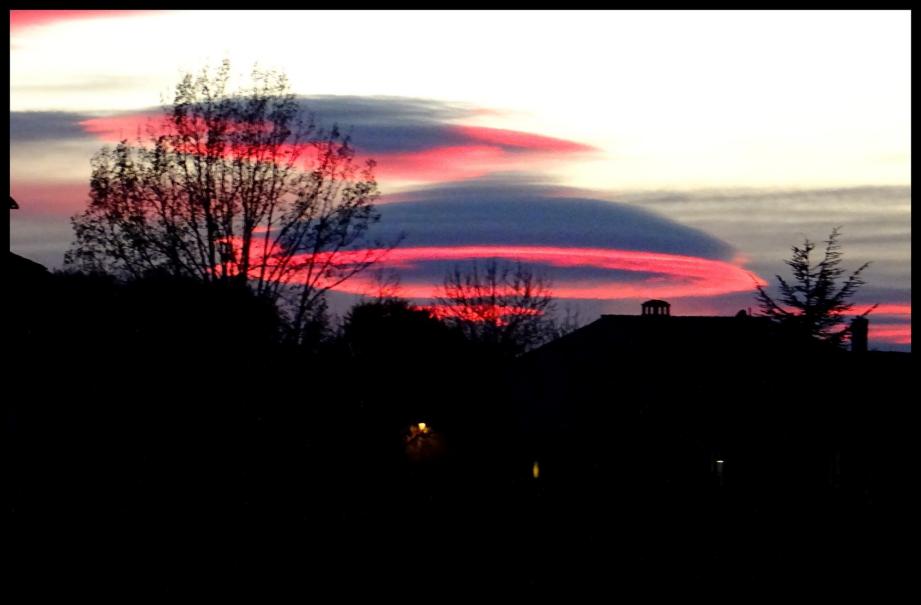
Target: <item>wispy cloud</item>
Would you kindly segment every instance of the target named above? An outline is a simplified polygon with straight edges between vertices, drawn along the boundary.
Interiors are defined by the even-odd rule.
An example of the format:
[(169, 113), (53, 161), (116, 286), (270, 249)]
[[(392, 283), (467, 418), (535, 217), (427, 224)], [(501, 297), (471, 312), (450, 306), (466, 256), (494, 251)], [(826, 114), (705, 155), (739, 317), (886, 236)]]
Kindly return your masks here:
[[(478, 178), (496, 172), (525, 169), (538, 170), (542, 165), (597, 153), (597, 149), (583, 143), (521, 131), (476, 126), (462, 123), (482, 112), (476, 108), (420, 99), (389, 97), (321, 97), (300, 97), (302, 108), (316, 115), (319, 124), (330, 127), (334, 124), (350, 136), (354, 146), (362, 158), (374, 159), (378, 165), (378, 174), (381, 180), (431, 182)], [(80, 127), (87, 133), (109, 142), (135, 137), (156, 126), (160, 110), (148, 109), (137, 112), (119, 113), (77, 120)], [(53, 114), (52, 119), (62, 119), (65, 114)]]
[(21, 143), (32, 142), (51, 142), (78, 138), (89, 139), (92, 137), (80, 123), (91, 118), (89, 115), (75, 112), (39, 112), (10, 112), (10, 145)]

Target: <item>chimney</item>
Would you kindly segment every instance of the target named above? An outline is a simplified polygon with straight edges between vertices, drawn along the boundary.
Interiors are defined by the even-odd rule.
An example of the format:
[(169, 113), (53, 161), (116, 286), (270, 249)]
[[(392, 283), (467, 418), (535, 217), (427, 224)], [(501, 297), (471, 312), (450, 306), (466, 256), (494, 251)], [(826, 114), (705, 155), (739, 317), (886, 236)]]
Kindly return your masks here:
[(860, 353), (867, 352), (868, 348), (868, 327), (869, 321), (866, 317), (860, 316), (853, 319), (850, 324), (851, 346), (851, 351), (855, 353)]
[(652, 299), (641, 304), (642, 316), (660, 316), (664, 317), (670, 315), (670, 305), (667, 301)]

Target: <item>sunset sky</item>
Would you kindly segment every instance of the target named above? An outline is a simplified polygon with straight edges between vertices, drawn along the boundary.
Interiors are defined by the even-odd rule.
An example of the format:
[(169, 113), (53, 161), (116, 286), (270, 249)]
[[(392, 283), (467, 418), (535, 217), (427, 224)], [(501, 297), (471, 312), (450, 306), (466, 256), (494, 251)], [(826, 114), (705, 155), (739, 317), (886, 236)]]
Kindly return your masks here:
[[(848, 268), (871, 260), (858, 309), (881, 303), (871, 317), (871, 348), (910, 350), (911, 248), (911, 25), (909, 12), (674, 12), (12, 11), (10, 18), (10, 191), (22, 208), (11, 213), (11, 250), (51, 267), (59, 267), (72, 236), (68, 218), (86, 205), (91, 156), (103, 145), (132, 137), (184, 74), (228, 59), (241, 77), (255, 65), (285, 71), (294, 91), (321, 122), (350, 128), (359, 154), (376, 159), (382, 192), (380, 239), (404, 233), (407, 237), (383, 266), (399, 271), (405, 296), (430, 297), (448, 266), (476, 258), (521, 259), (551, 277), (557, 297), (578, 307), (584, 321), (603, 313), (638, 313), (641, 299), (669, 299), (674, 314), (729, 314), (754, 305), (753, 282), (788, 274), (782, 261), (805, 236), (820, 241), (839, 225)], [(346, 301), (369, 284), (360, 280), (346, 283), (336, 300)]]

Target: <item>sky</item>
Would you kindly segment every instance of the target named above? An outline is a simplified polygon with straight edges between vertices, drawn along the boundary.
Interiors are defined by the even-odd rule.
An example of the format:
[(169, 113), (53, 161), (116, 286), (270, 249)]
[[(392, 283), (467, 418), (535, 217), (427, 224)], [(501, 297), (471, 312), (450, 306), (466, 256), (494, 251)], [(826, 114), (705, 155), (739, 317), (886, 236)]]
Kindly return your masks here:
[[(10, 190), (22, 208), (11, 213), (11, 250), (51, 267), (59, 267), (72, 236), (68, 218), (86, 205), (91, 156), (102, 146), (131, 135), (171, 92), (181, 75), (229, 59), (236, 74), (247, 74), (253, 65), (285, 72), (302, 105), (325, 123), (349, 127), (359, 153), (378, 161), (382, 219), (375, 234), (383, 240), (404, 233), (402, 245), (381, 267), (399, 272), (404, 295), (422, 299), (432, 296), (448, 267), (477, 259), (523, 260), (550, 277), (559, 302), (572, 305), (587, 322), (601, 313), (637, 313), (642, 299), (666, 298), (675, 314), (729, 314), (755, 305), (752, 284), (787, 274), (783, 259), (805, 238), (820, 241), (839, 225), (848, 268), (872, 261), (857, 299), (859, 311), (879, 302), (871, 318), (870, 347), (910, 350), (911, 25), (909, 12), (550, 11), (10, 11)], [(349, 301), (371, 285), (367, 278), (345, 283), (333, 301)]]

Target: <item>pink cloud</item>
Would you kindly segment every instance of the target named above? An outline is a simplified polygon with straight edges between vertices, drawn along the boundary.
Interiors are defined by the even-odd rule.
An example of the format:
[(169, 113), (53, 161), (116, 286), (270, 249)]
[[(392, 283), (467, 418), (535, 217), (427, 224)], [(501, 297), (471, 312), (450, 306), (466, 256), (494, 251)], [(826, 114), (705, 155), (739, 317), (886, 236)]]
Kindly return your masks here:
[(508, 321), (506, 318), (518, 315), (543, 315), (538, 309), (498, 305), (483, 305), (475, 309), (445, 305), (418, 305), (413, 308), (426, 311), (433, 317), (437, 319), (459, 319), (467, 321), (480, 322), (490, 321), (498, 325), (506, 325)]
[(457, 126), (453, 129), (473, 141), (506, 147), (511, 147), (527, 151), (553, 152), (564, 153), (595, 152), (597, 148), (576, 142), (518, 131), (482, 127), (464, 126)]
[(431, 182), (464, 180), (480, 177), (495, 171), (508, 168), (517, 163), (515, 158), (498, 146), (477, 145), (453, 146), (439, 147), (417, 152), (401, 152), (375, 155), (373, 159), (377, 162), (377, 174), (381, 179), (408, 180), (415, 180)]
[[(399, 151), (366, 156), (362, 153), (358, 160), (373, 159), (377, 162), (376, 175), (382, 180), (404, 180), (430, 182), (465, 180), (481, 177), (495, 172), (526, 169), (534, 170), (559, 160), (561, 154), (587, 153), (596, 150), (589, 146), (565, 140), (517, 131), (477, 127), (453, 126), (448, 129), (461, 133), (468, 142), (453, 145), (435, 146), (419, 151)], [(134, 140), (139, 133), (143, 140), (148, 133), (161, 134), (169, 128), (158, 113), (136, 113), (87, 119), (79, 123), (85, 132), (107, 142), (117, 142), (123, 139)]]
[(152, 129), (155, 134), (163, 133), (162, 122), (162, 114), (155, 112), (139, 113), (93, 118), (79, 122), (80, 127), (86, 132), (106, 142), (117, 142), (126, 138), (130, 140), (136, 138), (139, 132), (143, 136), (147, 134), (148, 129)]
[[(756, 280), (762, 284), (766, 283), (741, 267), (724, 261), (672, 254), (597, 248), (581, 248), (530, 246), (509, 246), (491, 245), (484, 246), (398, 248), (387, 253), (375, 266), (384, 269), (411, 269), (421, 263), (433, 261), (459, 261), (496, 258), (554, 267), (589, 267), (612, 270), (655, 274), (655, 277), (638, 282), (622, 282), (613, 277), (609, 282), (556, 281), (552, 291), (557, 298), (603, 300), (646, 297), (714, 296), (741, 291), (751, 291)], [(401, 285), (401, 294), (413, 298), (430, 298), (437, 296), (440, 284), (410, 281)], [(357, 294), (373, 293), (378, 284), (367, 278), (358, 276), (338, 286), (336, 290)], [(357, 251), (339, 257), (339, 262), (346, 263), (353, 262), (349, 255), (354, 255), (354, 263), (366, 257), (369, 251)]]
[[(536, 266), (567, 268), (582, 267), (655, 275), (639, 281), (624, 281), (612, 275), (609, 281), (554, 281), (553, 296), (563, 299), (611, 300), (615, 299), (714, 296), (743, 291), (751, 291), (755, 283), (765, 285), (765, 281), (741, 267), (725, 261), (681, 255), (641, 251), (591, 248), (534, 246), (482, 245), (478, 246), (438, 246), (398, 248), (392, 250), (366, 249), (339, 252), (334, 255), (322, 253), (313, 257), (312, 267), (331, 265), (342, 267), (354, 266), (375, 258), (375, 268), (401, 270), (405, 279), (400, 286), (400, 295), (410, 298), (431, 299), (440, 295), (441, 284), (428, 278), (413, 277), (412, 272), (426, 262), (499, 259), (524, 262)], [(377, 293), (380, 285), (365, 274), (360, 274), (332, 288), (341, 292), (364, 295)], [(270, 266), (274, 252), (270, 249), (267, 254), (262, 240), (257, 240), (252, 251), (251, 266), (258, 267), (267, 255)], [(299, 258), (296, 254), (291, 265), (309, 261), (308, 257)], [(238, 238), (233, 238), (234, 249), (239, 250)], [(292, 284), (300, 280), (295, 274)], [(254, 268), (254, 278), (259, 270)]]
[(51, 182), (17, 181), (11, 188), (11, 196), (16, 199), (21, 208), (15, 212), (25, 216), (50, 215), (69, 216), (86, 208), (89, 195), (89, 182)]
[(107, 17), (115, 17), (155, 12), (147, 10), (10, 10), (10, 33), (28, 28), (47, 25), (57, 22), (73, 20)]
[[(885, 304), (880, 304), (870, 313), (869, 317), (871, 318), (882, 315), (911, 315), (911, 304), (897, 303), (883, 303)], [(855, 305), (853, 310), (861, 313), (872, 305)]]
[(869, 334), (870, 342), (879, 341), (894, 344), (898, 344), (911, 345), (911, 324), (877, 324), (871, 321), (869, 328)]

